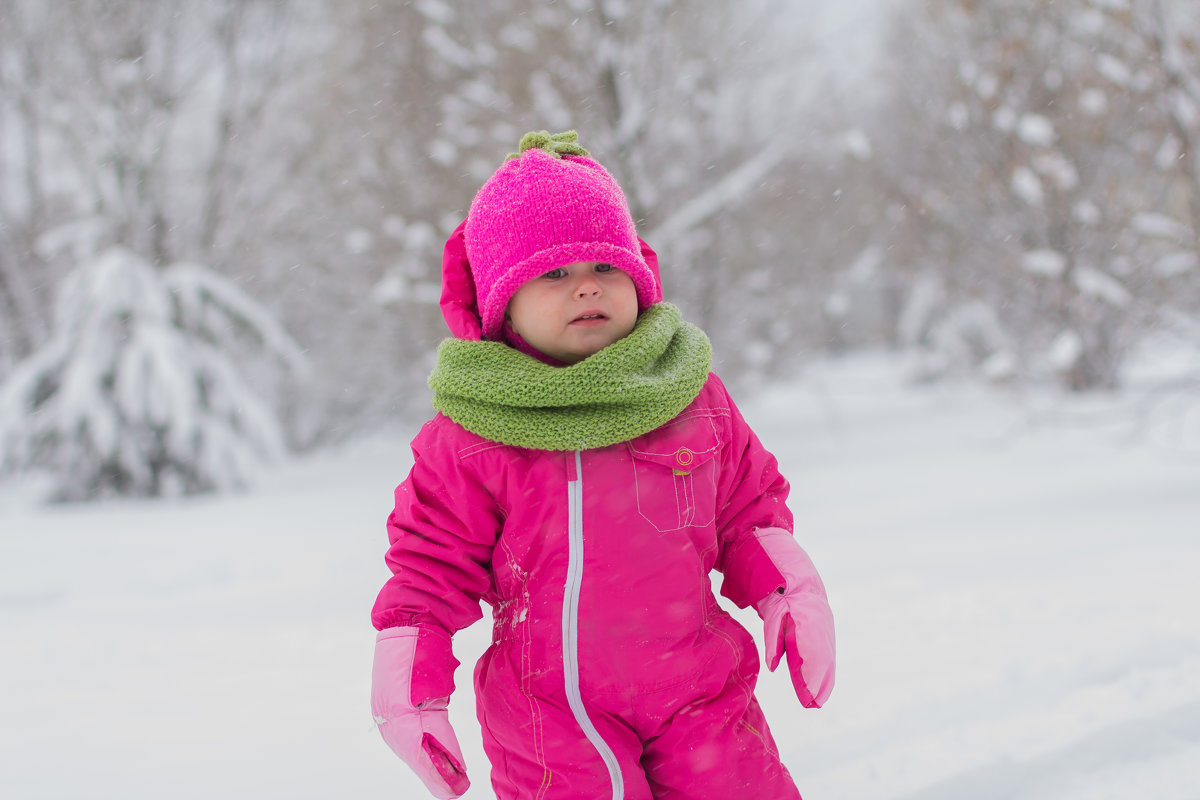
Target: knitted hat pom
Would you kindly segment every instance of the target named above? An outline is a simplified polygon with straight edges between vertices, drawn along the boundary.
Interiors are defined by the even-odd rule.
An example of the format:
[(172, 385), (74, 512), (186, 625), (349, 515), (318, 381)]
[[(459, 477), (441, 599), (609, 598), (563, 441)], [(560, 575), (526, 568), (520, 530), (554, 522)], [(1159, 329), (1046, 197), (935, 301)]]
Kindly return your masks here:
[(634, 282), (641, 311), (662, 300), (661, 288), (644, 259), (626, 199), (613, 177), (579, 145), (575, 131), (551, 134), (544, 130), (524, 134), (517, 153), (511, 154), (479, 191), (471, 204), (463, 235), (476, 288), (484, 338), (498, 340), (509, 299), (526, 281), (566, 264), (592, 261), (609, 263), (627, 273)]
[(519, 143), (519, 153), (509, 153), (505, 160), (518, 158), (529, 149), (539, 149), (556, 156), (571, 155), (585, 157), (590, 155), (588, 151), (578, 144), (578, 135), (576, 131), (572, 130), (554, 134), (543, 131), (530, 131), (523, 135)]

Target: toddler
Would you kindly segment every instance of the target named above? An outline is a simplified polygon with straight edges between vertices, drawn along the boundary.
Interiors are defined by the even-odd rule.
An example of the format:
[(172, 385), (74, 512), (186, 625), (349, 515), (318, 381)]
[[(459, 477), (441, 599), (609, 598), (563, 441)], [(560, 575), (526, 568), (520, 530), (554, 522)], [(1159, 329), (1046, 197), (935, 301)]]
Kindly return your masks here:
[(478, 716), (497, 798), (762, 799), (799, 798), (753, 694), (759, 657), (752, 636), (718, 605), (709, 577), (713, 568), (723, 572), (721, 593), (739, 607), (753, 605), (765, 622), (766, 656), (772, 671), (785, 655), (800, 704), (818, 708), (831, 693), (834, 675), (834, 626), (822, 583), (810, 559), (792, 538), (787, 483), (713, 372), (709, 340), (663, 299), (655, 253), (638, 237), (624, 195), (609, 173), (576, 143), (575, 133), (532, 132), (476, 194), (467, 217), (444, 246), (442, 309), (454, 337), (441, 343), (430, 381), (438, 414), (415, 436), (413, 469), (396, 491), (387, 561), (392, 573), (372, 609), (377, 635), (372, 692), (373, 713), (384, 739), (438, 798), (458, 798), (469, 786), (462, 755), (446, 711), (456, 666), (450, 637), (482, 617), (481, 600), (493, 609), (493, 640), (474, 670)]

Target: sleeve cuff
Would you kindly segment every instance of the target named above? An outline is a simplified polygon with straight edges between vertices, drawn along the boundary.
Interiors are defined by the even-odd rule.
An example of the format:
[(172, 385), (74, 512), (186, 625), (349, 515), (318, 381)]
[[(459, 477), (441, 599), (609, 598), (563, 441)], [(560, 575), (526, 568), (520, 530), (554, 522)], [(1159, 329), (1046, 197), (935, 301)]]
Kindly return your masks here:
[(394, 637), (405, 638), (416, 635), (416, 642), (413, 646), (410, 685), (410, 698), (413, 706), (417, 707), (431, 700), (449, 698), (455, 688), (453, 675), (460, 662), (453, 655), (450, 635), (440, 628), (427, 626), (384, 629), (377, 634), (377, 643)]
[(786, 587), (786, 580), (755, 535), (747, 535), (731, 546), (725, 555), (722, 572), (724, 577), (720, 593), (733, 602), (741, 609), (757, 603), (769, 595)]

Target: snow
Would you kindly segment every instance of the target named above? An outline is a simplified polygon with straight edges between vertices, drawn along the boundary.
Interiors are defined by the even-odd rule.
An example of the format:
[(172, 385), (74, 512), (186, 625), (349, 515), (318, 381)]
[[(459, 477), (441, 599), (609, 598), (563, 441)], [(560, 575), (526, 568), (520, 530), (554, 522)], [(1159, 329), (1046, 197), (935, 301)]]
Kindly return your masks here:
[(1090, 296), (1102, 300), (1115, 307), (1124, 308), (1132, 302), (1132, 295), (1119, 281), (1101, 270), (1084, 265), (1079, 265), (1073, 273), (1073, 279), (1081, 294)]
[(1041, 207), (1044, 200), (1044, 191), (1041, 181), (1033, 171), (1026, 167), (1020, 166), (1013, 171), (1011, 186), (1015, 195), (1029, 205), (1036, 207)]
[[(1137, 418), (1134, 395), (1081, 400), (999, 394), (952, 384), (905, 389), (898, 368), (879, 358), (813, 364), (795, 384), (741, 399), (744, 412), (791, 478), (797, 534), (824, 574), (839, 627), (839, 685), (826, 709), (802, 710), (784, 672), (762, 675), (758, 692), (786, 761), (807, 800), (1079, 800), (1109, 797), (1193, 798), (1200, 779), (1200, 540), (1195, 534), (1200, 502), (1200, 427)], [(4, 642), (0, 782), (7, 798), (232, 798), (428, 797), (418, 780), (382, 745), (370, 716), (367, 687), (374, 636), (367, 613), (387, 572), (382, 560), (392, 487), (408, 472), (408, 430), (393, 430), (344, 449), (276, 468), (254, 494), (60, 507), (37, 506), (38, 480), (0, 483), (0, 636)], [(451, 712), (475, 783), (467, 798), (492, 798), (473, 710), (470, 667), (489, 641), (489, 626), (482, 622), (455, 638), (460, 667)], [(758, 638), (762, 627), (753, 613), (736, 612)], [(1200, 418), (1200, 398), (1174, 410)]]
[(1186, 241), (1192, 236), (1192, 232), (1187, 225), (1164, 214), (1145, 212), (1136, 214), (1131, 221), (1131, 227), (1139, 233), (1145, 236), (1171, 240)]
[[(1200, 105), (1194, 96), (1182, 91), (1176, 91), (1168, 97), (1172, 113), (1181, 124), (1190, 128), (1194, 127), (1200, 120)], [(1199, 87), (1192, 81), (1190, 88), (1190, 92), (1195, 92)]]
[(993, 113), (993, 127), (997, 130), (1003, 132), (1010, 132), (1016, 127), (1017, 121), (1017, 114), (1013, 109), (1007, 106), (1002, 106)]
[(1054, 152), (1035, 156), (1032, 160), (1034, 168), (1040, 173), (1051, 179), (1056, 187), (1065, 192), (1071, 192), (1079, 186), (1079, 173), (1073, 164), (1060, 153)]
[(1068, 371), (1076, 365), (1083, 354), (1085, 347), (1081, 337), (1076, 331), (1067, 329), (1059, 333), (1051, 343), (1048, 355), (1048, 360), (1053, 367), (1061, 371)]
[(1072, 214), (1075, 219), (1084, 225), (1093, 227), (1099, 224), (1102, 220), (1103, 216), (1099, 207), (1093, 202), (1089, 200), (1083, 200), (1074, 204), (1072, 210)]
[(1053, 145), (1057, 137), (1053, 124), (1050, 120), (1040, 114), (1026, 113), (1020, 117), (1017, 129), (1017, 134), (1020, 139), (1027, 144), (1039, 147), (1049, 147)]
[(860, 161), (867, 161), (872, 157), (873, 149), (869, 135), (859, 128), (853, 128), (844, 132), (841, 137), (841, 147), (844, 151)]
[(1065, 272), (1068, 265), (1067, 257), (1060, 252), (1052, 249), (1045, 248), (1027, 252), (1022, 259), (1021, 265), (1025, 272), (1047, 278), (1060, 278)]
[(656, 228), (646, 235), (647, 240), (656, 242), (661, 247), (683, 235), (691, 229), (733, 206), (759, 186), (774, 169), (785, 160), (789, 152), (784, 146), (762, 150), (712, 183), (709, 187), (684, 203)]
[(507, 47), (526, 52), (534, 52), (537, 45), (536, 35), (529, 27), (519, 24), (510, 24), (502, 28), (499, 34), (499, 42)]
[(72, 271), (61, 284), (54, 319), (55, 335), (0, 385), (0, 463), (17, 467), (53, 464), (59, 471), (59, 495), (76, 500), (107, 492), (156, 496), (175, 484), (188, 491), (241, 485), (261, 463), (284, 454), (283, 433), (274, 413), (227, 354), (245, 347), (243, 336), (253, 336), (269, 355), (298, 377), (305, 373), (306, 358), (287, 333), (260, 304), (247, 296), (236, 284), (199, 265), (181, 262), (159, 271), (128, 248), (113, 247)]
[(1098, 117), (1102, 115), (1107, 111), (1108, 105), (1108, 101), (1107, 96), (1103, 90), (1093, 88), (1082, 91), (1079, 96), (1078, 103), (1081, 110), (1087, 115), (1093, 117)]
[(1178, 162), (1184, 154), (1179, 140), (1173, 135), (1168, 134), (1163, 140), (1156, 152), (1154, 158), (1154, 164), (1160, 170), (1168, 172), (1175, 168)]
[[(425, 28), (422, 34), (422, 38), (429, 49), (443, 57), (446, 62), (464, 71), (470, 70), (475, 65), (475, 58), (471, 51), (457, 43), (444, 28), (434, 25)], [(425, 3), (420, 10), (425, 13), (426, 8), (449, 8), (440, 3)]]
[(1153, 265), (1154, 272), (1161, 277), (1168, 278), (1177, 277), (1200, 267), (1200, 256), (1193, 252), (1187, 251), (1178, 251), (1160, 259)]
[(1133, 79), (1132, 71), (1124, 62), (1117, 58), (1108, 54), (1101, 53), (1097, 55), (1095, 66), (1098, 72), (1116, 86), (1123, 88), (1129, 86)]

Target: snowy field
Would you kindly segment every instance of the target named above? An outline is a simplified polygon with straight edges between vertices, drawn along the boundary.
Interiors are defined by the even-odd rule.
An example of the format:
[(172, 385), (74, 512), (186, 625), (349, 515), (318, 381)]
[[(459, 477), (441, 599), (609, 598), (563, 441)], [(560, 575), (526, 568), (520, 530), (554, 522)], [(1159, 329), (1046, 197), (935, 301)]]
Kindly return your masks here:
[[(782, 671), (760, 681), (760, 698), (805, 800), (1200, 799), (1200, 408), (1154, 406), (1140, 419), (1132, 401), (1007, 397), (963, 387), (902, 388), (893, 366), (869, 359), (815, 367), (793, 386), (742, 399), (745, 413), (792, 480), (798, 535), (825, 575), (839, 629), (839, 681), (826, 709), (801, 710)], [(251, 494), (199, 500), (46, 508), (35, 505), (36, 483), (0, 484), (0, 795), (6, 798), (254, 798), (422, 798), (425, 791), (378, 739), (367, 706), (373, 634), (367, 614), (386, 573), (382, 558), (392, 488), (408, 472), (408, 431), (397, 432), (277, 469)], [(469, 798), (492, 798), (473, 710), (469, 667), (489, 639), (483, 622), (457, 638), (459, 689), (450, 708), (474, 779)], [(762, 638), (752, 613), (742, 618)]]

